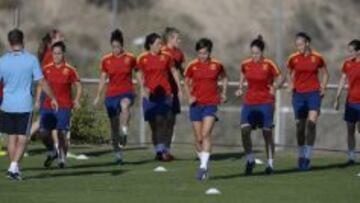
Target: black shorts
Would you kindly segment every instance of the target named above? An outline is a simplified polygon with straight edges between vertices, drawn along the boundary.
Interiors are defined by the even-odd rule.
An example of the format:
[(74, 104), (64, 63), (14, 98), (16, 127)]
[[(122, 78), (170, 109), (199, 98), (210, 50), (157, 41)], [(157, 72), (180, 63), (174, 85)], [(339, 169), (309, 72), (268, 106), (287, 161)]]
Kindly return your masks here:
[(30, 135), (30, 132), (32, 120), (32, 113), (28, 112), (22, 113), (12, 113), (1, 111), (0, 112), (0, 132), (10, 135), (24, 135), (26, 136)]

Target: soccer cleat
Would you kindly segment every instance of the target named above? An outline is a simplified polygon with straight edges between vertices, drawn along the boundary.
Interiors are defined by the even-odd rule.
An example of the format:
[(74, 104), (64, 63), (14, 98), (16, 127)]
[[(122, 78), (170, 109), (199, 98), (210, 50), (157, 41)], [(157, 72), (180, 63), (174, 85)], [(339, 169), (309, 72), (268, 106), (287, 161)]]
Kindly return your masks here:
[(46, 168), (50, 168), (52, 164), (53, 161), (58, 158), (58, 153), (55, 153), (57, 154), (53, 156), (49, 155), (47, 157), (45, 161), (44, 162), (44, 167)]
[(10, 173), (12, 172), (8, 171), (6, 173), (6, 177), (10, 179), (11, 178)]
[(158, 161), (162, 161), (163, 157), (162, 153), (163, 154), (162, 152), (157, 152), (154, 159)]
[(124, 147), (126, 146), (127, 142), (127, 135), (126, 134), (122, 134), (121, 136), (120, 134), (119, 141), (121, 146)]
[(274, 169), (272, 167), (268, 166), (267, 166), (265, 170), (265, 174), (270, 175), (274, 173)]
[(205, 180), (208, 178), (208, 173), (207, 169), (201, 168), (199, 168), (197, 172), (197, 174), (196, 179), (200, 181)]
[(353, 159), (349, 159), (346, 163), (346, 166), (352, 166), (356, 164), (354, 160)]
[(246, 175), (251, 175), (253, 172), (254, 167), (255, 169), (255, 161), (251, 162), (247, 161), (246, 165), (245, 174)]
[(63, 169), (64, 169), (66, 165), (65, 162), (62, 161), (58, 163), (58, 168)]
[(174, 160), (174, 156), (172, 155), (168, 152), (164, 152), (162, 153), (162, 157), (161, 161), (166, 162), (170, 162)]
[(303, 171), (304, 169), (305, 158), (301, 157), (299, 157), (298, 160), (298, 169), (299, 171)]
[(118, 165), (124, 165), (124, 163), (122, 159), (116, 159), (115, 164)]
[(306, 159), (305, 157), (304, 161), (302, 171), (307, 171), (311, 169), (310, 160), (311, 159)]
[(21, 181), (22, 179), (20, 173), (15, 173), (8, 171), (7, 174), (7, 178), (9, 178), (11, 180), (17, 181)]

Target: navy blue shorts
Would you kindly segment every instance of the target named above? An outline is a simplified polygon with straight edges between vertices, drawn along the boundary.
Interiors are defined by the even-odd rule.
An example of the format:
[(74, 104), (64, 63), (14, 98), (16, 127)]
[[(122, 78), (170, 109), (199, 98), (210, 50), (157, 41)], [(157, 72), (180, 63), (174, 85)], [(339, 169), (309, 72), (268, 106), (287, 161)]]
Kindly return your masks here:
[(110, 118), (118, 116), (121, 112), (121, 101), (126, 98), (130, 100), (130, 105), (133, 105), (135, 98), (135, 94), (133, 93), (125, 93), (120, 95), (108, 97), (105, 98), (105, 104), (107, 111), (108, 115)]
[(69, 130), (70, 126), (71, 113), (71, 109), (60, 109), (56, 111), (52, 109), (46, 109), (44, 108), (40, 110), (40, 129), (47, 130)]
[(0, 111), (0, 132), (10, 135), (22, 135), (29, 136), (30, 134), (32, 117), (32, 113), (30, 112), (17, 113)]
[(147, 121), (154, 119), (157, 115), (164, 115), (168, 113), (169, 111), (173, 111), (173, 98), (169, 96), (162, 96), (154, 97), (150, 96), (150, 98), (143, 98), (143, 105), (144, 119)]
[(273, 123), (274, 105), (272, 104), (268, 104), (252, 105), (244, 104), (241, 113), (241, 125), (245, 124), (249, 124), (253, 129), (260, 128), (270, 129), (274, 127)]
[(304, 93), (300, 93), (294, 92), (293, 94), (292, 103), (294, 111), (295, 117), (297, 119), (306, 119), (308, 116), (308, 112), (311, 111), (316, 111), (320, 112), (321, 103), (321, 99), (320, 92), (318, 91), (314, 91), (312, 92)]
[(345, 105), (345, 109), (344, 120), (351, 123), (355, 123), (359, 121), (360, 121), (360, 104), (350, 103), (346, 103)]
[(196, 122), (203, 121), (204, 118), (207, 117), (214, 117), (217, 121), (218, 119), (216, 114), (217, 112), (217, 106), (215, 105), (201, 105), (194, 104), (190, 105), (190, 119), (192, 122)]

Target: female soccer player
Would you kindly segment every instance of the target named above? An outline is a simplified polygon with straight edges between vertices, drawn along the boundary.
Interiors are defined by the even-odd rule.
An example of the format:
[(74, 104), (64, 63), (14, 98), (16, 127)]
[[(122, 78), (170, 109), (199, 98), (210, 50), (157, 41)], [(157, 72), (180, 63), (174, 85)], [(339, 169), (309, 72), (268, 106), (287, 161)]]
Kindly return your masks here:
[(169, 161), (173, 159), (167, 150), (166, 146), (170, 139), (169, 138), (173, 132), (173, 125), (175, 117), (173, 110), (173, 105), (174, 93), (171, 84), (169, 74), (171, 74), (178, 89), (178, 96), (181, 97), (182, 93), (180, 85), (178, 71), (176, 70), (174, 62), (171, 56), (160, 51), (162, 42), (160, 35), (156, 33), (152, 33), (147, 35), (145, 41), (145, 45), (146, 52), (140, 55), (137, 62), (139, 84), (141, 84), (143, 96), (143, 107), (145, 120), (148, 121), (152, 132), (152, 140), (155, 147), (156, 159), (160, 161)]
[(62, 33), (58, 30), (57, 29), (53, 29), (44, 36), (38, 50), (38, 57), (42, 67), (43, 67), (48, 64), (53, 62), (53, 59), (51, 47), (54, 43), (65, 40), (64, 39)]
[(275, 91), (281, 86), (281, 73), (279, 69), (272, 60), (264, 57), (265, 42), (263, 40), (261, 36), (251, 42), (250, 47), (252, 57), (243, 61), (240, 68), (240, 77), (239, 88), (236, 92), (237, 96), (243, 96), (243, 85), (246, 80), (248, 84), (248, 88), (244, 97), (244, 102), (241, 114), (241, 131), (243, 144), (247, 158), (245, 174), (250, 175), (255, 167), (255, 161), (252, 149), (251, 135), (251, 131), (257, 128), (262, 129), (263, 135), (265, 142), (265, 148), (268, 160), (266, 170), (265, 168), (265, 173), (269, 174), (273, 173), (274, 143), (272, 131), (273, 125), (273, 115), (274, 111)]
[[(57, 29), (54, 29), (49, 32), (43, 37), (38, 49), (38, 58), (41, 64), (41, 68), (44, 69), (45, 66), (53, 62), (53, 55), (52, 51), (51, 46), (56, 43), (64, 40), (63, 34)], [(57, 133), (55, 130), (51, 134), (53, 141), (53, 145), (51, 149), (49, 144), (44, 143), (47, 148), (48, 154), (47, 158), (44, 164), (47, 168), (55, 158), (54, 154), (58, 154), (59, 143)], [(41, 109), (42, 105), (45, 99), (45, 95), (39, 84), (36, 89), (35, 104), (35, 109)], [(40, 117), (32, 124), (30, 135), (33, 136), (35, 132), (39, 131), (40, 125)], [(47, 140), (47, 137), (41, 140)], [(68, 133), (69, 134), (70, 130)]]
[[(305, 32), (301, 32), (296, 35), (295, 43), (298, 51), (290, 56), (288, 61), (289, 77), (289, 88), (293, 93), (292, 100), (296, 122), (296, 133), (299, 150), (298, 166), (299, 170), (310, 170), (310, 161), (315, 140), (316, 134), (316, 124), (319, 116), (321, 103), (321, 99), (325, 94), (329, 76), (326, 66), (326, 64), (322, 56), (311, 48), (311, 38)], [(318, 76), (320, 71), (322, 74), (322, 80), (320, 84)]]
[[(64, 168), (66, 163), (66, 156), (68, 148), (68, 143), (66, 137), (67, 133), (69, 130), (71, 115), (71, 111), (73, 107), (76, 109), (80, 108), (80, 100), (82, 89), (81, 83), (75, 68), (66, 63), (64, 57), (66, 50), (65, 44), (62, 42), (57, 42), (51, 46), (54, 62), (44, 66), (43, 70), (45, 79), (49, 84), (55, 95), (55, 97), (59, 103), (59, 109), (55, 112), (51, 107), (51, 101), (49, 97), (46, 97), (41, 107), (40, 116), (40, 131), (45, 142), (49, 148), (53, 147), (53, 140), (51, 136), (52, 130), (57, 130), (59, 144), (58, 165), (60, 168)], [(71, 98), (71, 91), (74, 84), (76, 88), (76, 95), (74, 99)], [(46, 167), (50, 167), (51, 163), (57, 155), (53, 153), (52, 158), (46, 163)]]
[(112, 143), (116, 158), (116, 163), (121, 165), (123, 160), (122, 153), (122, 146), (125, 146), (127, 141), (130, 113), (130, 109), (134, 102), (135, 96), (132, 80), (132, 73), (136, 64), (136, 58), (124, 49), (124, 41), (122, 33), (118, 28), (111, 33), (110, 43), (113, 51), (103, 57), (101, 63), (101, 71), (99, 84), (95, 100), (94, 101), (94, 105), (98, 104), (102, 92), (105, 87), (107, 78), (109, 78), (109, 83), (106, 90), (105, 104), (110, 122)]
[[(211, 55), (213, 44), (211, 40), (206, 38), (201, 38), (196, 44), (195, 49), (198, 54), (198, 58), (192, 61), (185, 70), (185, 87), (188, 95), (190, 107), (190, 119), (192, 122), (195, 138), (195, 145), (200, 163), (196, 178), (199, 180), (205, 180), (208, 176), (208, 165), (211, 149), (211, 136), (212, 130), (217, 119), (216, 113), (217, 111), (217, 106), (221, 103), (226, 101), (227, 84), (228, 80), (226, 72), (221, 62), (211, 57)], [(217, 83), (219, 79), (222, 81), (222, 90), (220, 95), (219, 93)]]
[(338, 111), (339, 105), (339, 101), (341, 93), (346, 81), (348, 82), (349, 88), (345, 108), (345, 112), (344, 119), (347, 124), (347, 130), (348, 134), (347, 138), (348, 146), (348, 160), (347, 165), (355, 165), (355, 145), (356, 147), (355, 133), (356, 123), (360, 121), (360, 40), (354, 39), (348, 45), (349, 58), (345, 60), (345, 61), (342, 67), (342, 72), (338, 88), (335, 102), (334, 106)]
[[(163, 36), (163, 40), (164, 44), (161, 49), (161, 52), (169, 54), (173, 58), (175, 65), (175, 67), (182, 75), (183, 71), (183, 65), (185, 58), (183, 52), (179, 49), (180, 39), (180, 32), (178, 29), (171, 27), (167, 27), (164, 32)], [(178, 95), (178, 91), (176, 83), (174, 79), (171, 74), (169, 74), (169, 78), (170, 80), (173, 93), (173, 111), (175, 115), (180, 114), (181, 112), (181, 106), (180, 101)], [(170, 134), (166, 143), (166, 151), (168, 151), (169, 155), (169, 157), (173, 157), (170, 153), (170, 149), (175, 126), (176, 122), (176, 118), (177, 117), (175, 117), (172, 129), (172, 132), (169, 132)]]

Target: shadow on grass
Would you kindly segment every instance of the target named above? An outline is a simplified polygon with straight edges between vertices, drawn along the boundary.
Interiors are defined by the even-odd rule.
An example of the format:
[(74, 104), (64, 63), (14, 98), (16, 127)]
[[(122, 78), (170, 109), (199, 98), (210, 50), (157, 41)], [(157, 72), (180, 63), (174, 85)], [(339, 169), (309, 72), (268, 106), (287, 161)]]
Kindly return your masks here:
[[(76, 154), (83, 154), (87, 156), (93, 156), (95, 157), (100, 156), (114, 152), (113, 151), (113, 150), (109, 148), (109, 149), (100, 150), (92, 151), (88, 151), (91, 150), (91, 146), (84, 146), (78, 145), (74, 145), (69, 148), (72, 150), (77, 150)], [(28, 156), (33, 156), (41, 154), (46, 154), (46, 150), (45, 147), (33, 147), (35, 148), (31, 148), (26, 152), (30, 155)], [(125, 153), (126, 151), (130, 151), (145, 150), (149, 148), (147, 147), (139, 147), (136, 146), (132, 147), (128, 147), (124, 149)], [(83, 150), (85, 152), (77, 151), (79, 150)]]
[[(344, 163), (334, 163), (336, 164), (331, 164), (319, 166), (312, 166), (310, 171), (301, 171), (297, 168), (283, 169), (274, 170), (276, 171), (271, 175), (264, 174), (266, 173), (264, 172), (256, 172), (251, 175), (245, 175), (243, 171), (241, 173), (237, 173), (229, 175), (225, 175), (215, 176), (210, 179), (216, 180), (219, 179), (229, 179), (243, 177), (265, 176), (283, 175), (286, 174), (299, 173), (316, 172), (321, 171), (335, 169), (342, 169), (350, 167), (360, 166), (360, 163), (357, 163), (351, 166), (348, 165)], [(245, 166), (244, 169), (245, 171)]]
[[(101, 156), (107, 154), (113, 153), (113, 150), (111, 149), (107, 149), (103, 150), (91, 151), (80, 153), (85, 155), (87, 156), (91, 156), (96, 157)], [(131, 151), (145, 150), (149, 148), (146, 147), (128, 147), (123, 150), (124, 152)], [(81, 152), (77, 153), (77, 154), (81, 154), (79, 153)]]
[(64, 170), (57, 170), (60, 172), (48, 173), (42, 173), (37, 175), (31, 176), (26, 176), (25, 175), (24, 180), (39, 179), (44, 179), (57, 178), (68, 177), (83, 176), (100, 175), (109, 174), (107, 175), (117, 176), (121, 175), (127, 172), (127, 170), (118, 169), (104, 170), (96, 170), (76, 171), (67, 171), (66, 169)]
[[(242, 159), (245, 155), (245, 153), (243, 152), (240, 152), (236, 153), (217, 153), (211, 154), (211, 160), (213, 161), (217, 161), (230, 160), (228, 159), (233, 160), (237, 160)], [(259, 151), (255, 151), (253, 152), (254, 154), (259, 153)]]
[[(65, 170), (68, 169), (77, 169), (94, 168), (109, 167), (113, 166), (117, 166), (117, 164), (115, 162), (111, 161), (108, 162), (89, 163), (74, 165), (68, 165)], [(24, 171), (53, 171), (58, 169), (54, 163), (54, 166), (50, 168), (40, 167), (27, 167), (22, 170)], [(132, 161), (124, 161), (124, 166), (129, 165), (140, 165), (149, 163), (155, 161), (152, 159), (146, 159), (148, 160)], [(123, 166), (118, 166), (121, 167)]]

